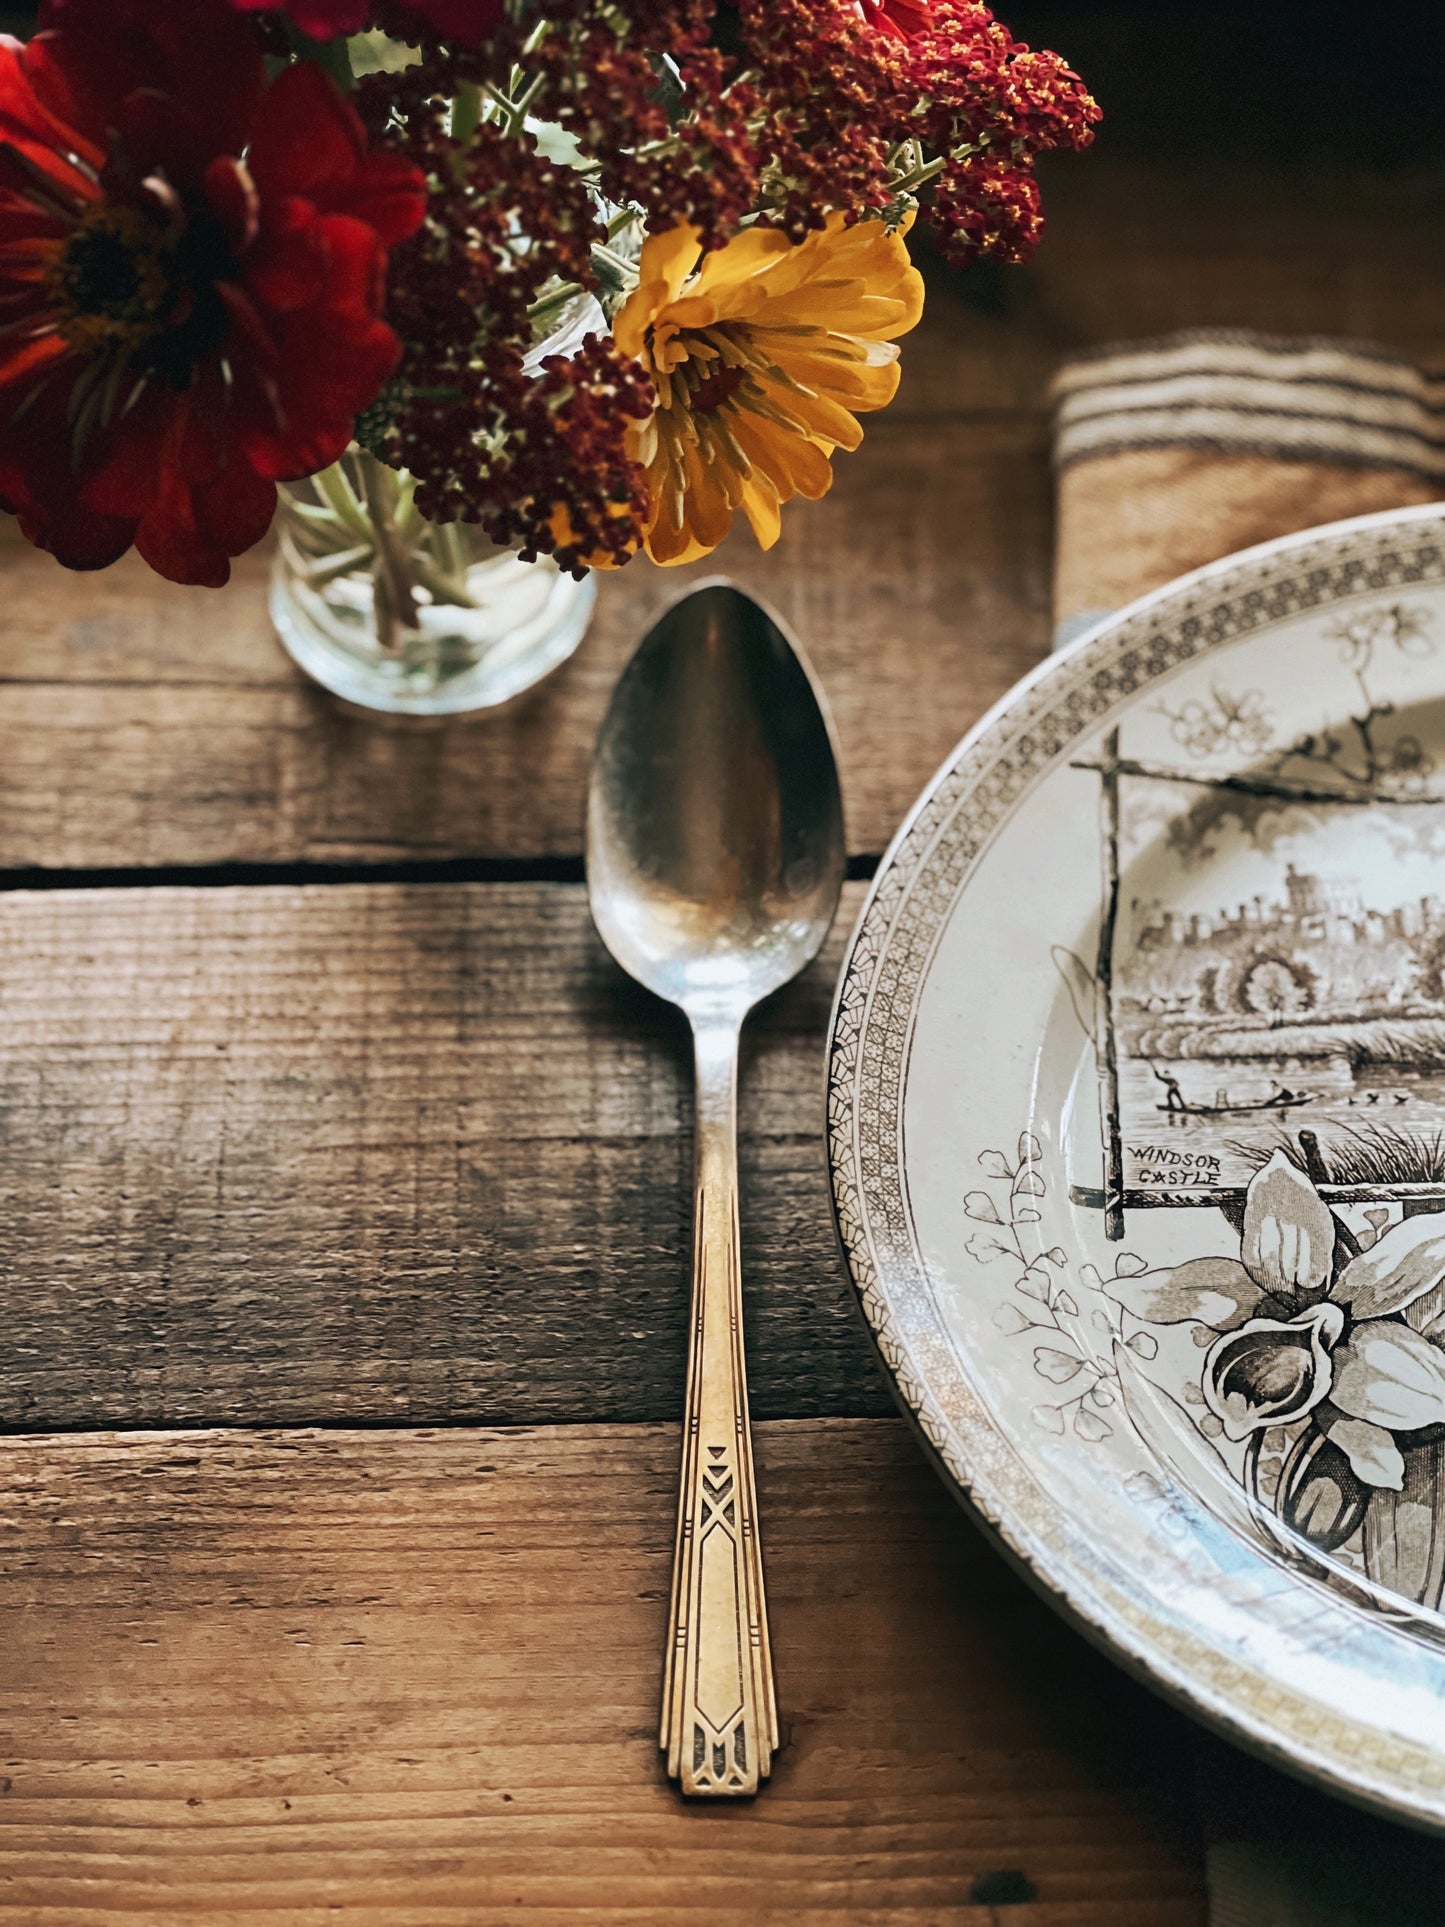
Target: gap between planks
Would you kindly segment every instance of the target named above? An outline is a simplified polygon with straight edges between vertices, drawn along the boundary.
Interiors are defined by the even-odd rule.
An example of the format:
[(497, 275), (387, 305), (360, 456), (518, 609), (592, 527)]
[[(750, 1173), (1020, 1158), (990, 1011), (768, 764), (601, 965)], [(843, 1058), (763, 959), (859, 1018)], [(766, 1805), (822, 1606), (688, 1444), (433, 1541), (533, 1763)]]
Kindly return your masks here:
[[(337, 863), (287, 862), (225, 863), (207, 866), (80, 869), (0, 868), (0, 896), (14, 891), (69, 891), (157, 888), (220, 889), (262, 887), (376, 884), (436, 885), (462, 883), (547, 883), (580, 884), (586, 881), (584, 857), (449, 858)], [(847, 881), (870, 881), (879, 865), (880, 853), (866, 852), (848, 857), (845, 870)]]

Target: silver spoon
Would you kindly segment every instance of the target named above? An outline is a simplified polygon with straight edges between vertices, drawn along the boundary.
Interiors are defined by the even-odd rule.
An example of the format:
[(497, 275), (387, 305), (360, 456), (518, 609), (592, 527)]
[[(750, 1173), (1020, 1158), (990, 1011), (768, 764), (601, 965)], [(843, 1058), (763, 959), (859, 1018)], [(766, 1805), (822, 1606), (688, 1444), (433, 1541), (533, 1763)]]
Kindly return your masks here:
[(640, 983), (685, 1011), (694, 1033), (696, 1073), (696, 1156), (693, 1276), (681, 1481), (660, 1737), (669, 1770), (686, 1794), (740, 1796), (757, 1792), (779, 1741), (759, 1542), (743, 1342), (736, 1157), (736, 1063), (742, 1020), (760, 1000), (789, 981), (817, 954), (833, 919), (844, 875), (846, 850), (837, 766), (828, 717), (802, 657), (778, 620), (735, 585), (705, 582), (670, 609), (645, 638), (617, 684), (596, 747), (588, 796), (587, 873), (593, 920), (614, 958)]

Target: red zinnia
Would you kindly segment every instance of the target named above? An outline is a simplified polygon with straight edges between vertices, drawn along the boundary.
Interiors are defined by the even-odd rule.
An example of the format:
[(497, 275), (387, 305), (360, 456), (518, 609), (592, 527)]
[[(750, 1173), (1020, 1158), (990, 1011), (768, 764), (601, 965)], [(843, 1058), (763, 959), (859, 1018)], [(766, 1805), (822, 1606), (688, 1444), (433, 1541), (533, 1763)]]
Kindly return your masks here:
[(909, 39), (922, 32), (931, 24), (930, 13), (931, 0), (856, 0), (859, 11), (867, 24), (902, 39)]
[(0, 507), (15, 513), (26, 536), (73, 568), (102, 567), (133, 544), (157, 572), (179, 581), (220, 586), (234, 556), (261, 538), (274, 510), (274, 482), (309, 474), (337, 457), (399, 356), (399, 341), (380, 316), (387, 245), (413, 233), (425, 212), (422, 176), (395, 155), (367, 153), (360, 121), (314, 64), (286, 68), (270, 84), (249, 27), (219, 0), (45, 0), (39, 34), (27, 46), (0, 36)]
[(504, 0), (380, 0), (290, 0), (229, 0), (241, 12), (284, 12), (306, 34), (317, 39), (353, 34), (373, 25), (379, 15), (386, 16), (383, 24), (396, 24), (406, 31), (420, 30), (443, 40), (472, 48), (480, 45), (499, 25), (504, 15)]
[(372, 24), (373, 0), (229, 0), (237, 11), (255, 13), (284, 11), (304, 33), (317, 40), (361, 32)]

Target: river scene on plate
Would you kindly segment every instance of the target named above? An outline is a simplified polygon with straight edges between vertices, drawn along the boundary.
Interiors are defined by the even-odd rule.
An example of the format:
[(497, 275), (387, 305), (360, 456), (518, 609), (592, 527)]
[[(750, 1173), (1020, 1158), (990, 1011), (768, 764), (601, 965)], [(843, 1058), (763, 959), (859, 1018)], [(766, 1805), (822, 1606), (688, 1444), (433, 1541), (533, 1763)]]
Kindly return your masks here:
[(1274, 881), (1245, 898), (1187, 910), (1134, 899), (1129, 944), (1116, 973), (1116, 1006), (1120, 1043), (1120, 1105), (1129, 1183), (1145, 1188), (1246, 1182), (1263, 1146), (1303, 1127), (1314, 1131), (1340, 1164), (1339, 1182), (1445, 1177), (1445, 898), (1428, 891), (1393, 902), (1367, 902), (1359, 882), (1302, 867), (1289, 855)]
[[(1310, 1132), (1330, 1152), (1328, 1179), (1335, 1184), (1438, 1183), (1445, 1179), (1445, 795), (1436, 743), (1412, 732), (1410, 708), (1371, 686), (1381, 658), (1412, 668), (1435, 650), (1427, 615), (1399, 607), (1364, 614), (1334, 637), (1360, 691), (1360, 712), (1339, 723), (1290, 740), (1257, 692), (1223, 690), (1159, 712), (1182, 763), (1130, 765), (1118, 750), (1117, 850), (1124, 887), (1109, 1001), (1117, 1048), (1125, 1184), (1136, 1190), (1239, 1185), (1286, 1133)], [(1211, 759), (1227, 746), (1259, 754), (1254, 769), (1213, 784), (1182, 766)]]

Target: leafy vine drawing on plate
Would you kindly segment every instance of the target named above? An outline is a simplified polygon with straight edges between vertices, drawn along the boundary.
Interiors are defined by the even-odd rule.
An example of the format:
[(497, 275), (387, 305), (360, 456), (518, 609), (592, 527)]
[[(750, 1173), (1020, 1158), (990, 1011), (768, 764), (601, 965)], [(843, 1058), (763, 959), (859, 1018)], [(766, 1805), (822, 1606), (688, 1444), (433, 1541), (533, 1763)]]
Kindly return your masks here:
[(1169, 722), (1171, 738), (1192, 758), (1205, 759), (1229, 752), (1261, 755), (1272, 750), (1267, 766), (1274, 775), (1299, 774), (1302, 766), (1328, 772), (1353, 790), (1370, 790), (1390, 785), (1415, 792), (1435, 767), (1414, 733), (1397, 731), (1383, 742), (1377, 726), (1394, 718), (1394, 703), (1373, 693), (1370, 681), (1378, 656), (1391, 649), (1406, 660), (1421, 660), (1434, 653), (1430, 611), (1413, 605), (1394, 603), (1364, 610), (1330, 625), (1326, 632), (1357, 686), (1362, 708), (1346, 717), (1344, 727), (1328, 724), (1300, 734), (1282, 746), (1275, 746), (1273, 718), (1259, 689), (1236, 692), (1215, 683), (1205, 697), (1191, 697), (1174, 706), (1160, 702), (1156, 711)]
[(1007, 1187), (999, 1202), (985, 1190), (970, 1191), (964, 1199), (964, 1213), (983, 1227), (969, 1235), (965, 1247), (978, 1263), (1007, 1259), (1018, 1269), (1011, 1298), (995, 1309), (994, 1324), (1007, 1335), (1042, 1334), (1034, 1349), (1034, 1371), (1057, 1387), (1074, 1387), (1063, 1398), (1036, 1403), (1031, 1410), (1035, 1423), (1060, 1436), (1069, 1427), (1080, 1439), (1097, 1444), (1114, 1434), (1107, 1413), (1120, 1399), (1120, 1371), (1111, 1354), (1119, 1344), (1144, 1360), (1157, 1356), (1157, 1339), (1143, 1328), (1124, 1330), (1129, 1308), (1110, 1293), (1109, 1286), (1144, 1272), (1146, 1261), (1128, 1252), (1116, 1254), (1114, 1277), (1106, 1282), (1092, 1264), (1078, 1267), (1079, 1280), (1096, 1302), (1089, 1315), (1094, 1332), (1108, 1341), (1111, 1353), (1104, 1357), (1082, 1337), (1080, 1304), (1069, 1284), (1070, 1259), (1062, 1247), (1055, 1246), (1030, 1255), (1025, 1242), (1028, 1229), (1042, 1220), (1038, 1202), (1047, 1196), (1039, 1141), (1026, 1131), (1018, 1139), (1016, 1162), (997, 1149), (981, 1153), (977, 1162), (988, 1178)]

